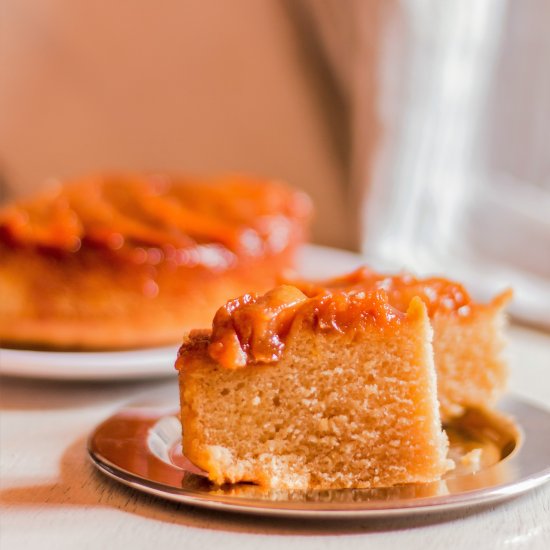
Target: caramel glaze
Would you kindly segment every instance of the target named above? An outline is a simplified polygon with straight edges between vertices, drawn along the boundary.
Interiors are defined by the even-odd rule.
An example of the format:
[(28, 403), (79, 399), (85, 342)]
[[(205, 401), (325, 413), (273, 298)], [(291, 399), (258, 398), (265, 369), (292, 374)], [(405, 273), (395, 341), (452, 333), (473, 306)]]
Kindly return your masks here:
[(343, 276), (317, 282), (301, 281), (287, 281), (310, 297), (322, 295), (331, 290), (342, 289), (360, 291), (366, 291), (385, 290), (391, 305), (402, 312), (406, 311), (413, 297), (419, 296), (426, 305), (430, 318), (440, 313), (454, 313), (460, 316), (465, 316), (469, 314), (472, 303), (471, 297), (461, 284), (441, 278), (428, 278), (420, 279), (406, 273), (389, 276), (375, 272), (366, 267), (361, 267), (355, 271)]
[(296, 287), (282, 284), (264, 295), (248, 294), (229, 302), (217, 311), (214, 319), (208, 352), (211, 358), (225, 368), (239, 368), (250, 364), (271, 363), (279, 360), (285, 345), (285, 340), (293, 324), (303, 321), (308, 323), (316, 330), (346, 333), (358, 329), (361, 325), (368, 323), (382, 330), (399, 325), (405, 316), (390, 305), (385, 292), (381, 289), (370, 293), (355, 289), (340, 289), (328, 290), (310, 297)]
[(287, 246), (293, 233), (301, 228), (311, 209), (308, 197), (279, 183), (258, 181), (237, 176), (208, 181), (172, 179), (166, 176), (115, 175), (92, 177), (52, 188), (39, 196), (3, 207), (0, 211), (0, 244), (6, 247), (26, 247), (51, 256), (73, 254), (85, 249), (101, 251), (134, 263), (156, 265), (164, 261), (176, 265), (206, 265), (214, 268), (228, 266), (239, 256), (257, 257), (279, 252)]
[(474, 305), (469, 295), (462, 285), (442, 278), (419, 279), (407, 273), (390, 276), (377, 273), (364, 266), (353, 272), (336, 278), (315, 282), (301, 280), (291, 281), (262, 296), (249, 294), (228, 303), (218, 311), (214, 319), (209, 348), (210, 357), (226, 368), (237, 368), (254, 363), (266, 363), (278, 361), (284, 347), (284, 341), (292, 325), (298, 318), (311, 320), (314, 327), (321, 330), (348, 331), (367, 319), (381, 329), (392, 327), (401, 322), (413, 298), (418, 297), (423, 301), (431, 318), (440, 314), (468, 317)]

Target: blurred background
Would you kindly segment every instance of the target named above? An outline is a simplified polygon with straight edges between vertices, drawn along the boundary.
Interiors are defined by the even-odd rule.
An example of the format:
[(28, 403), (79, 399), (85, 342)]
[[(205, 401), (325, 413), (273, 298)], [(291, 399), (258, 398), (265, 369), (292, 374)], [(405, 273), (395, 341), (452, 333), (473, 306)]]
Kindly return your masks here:
[(118, 0), (0, 0), (0, 180), (3, 201), (33, 191), (53, 178), (65, 179), (108, 170), (153, 171), (205, 175), (236, 171), (283, 179), (308, 192), (316, 205), (313, 242), (358, 251), (379, 265), (448, 274), (464, 281), (483, 298), (509, 285), (517, 292), (511, 311), (523, 320), (550, 328), (550, 0), (235, 0)]

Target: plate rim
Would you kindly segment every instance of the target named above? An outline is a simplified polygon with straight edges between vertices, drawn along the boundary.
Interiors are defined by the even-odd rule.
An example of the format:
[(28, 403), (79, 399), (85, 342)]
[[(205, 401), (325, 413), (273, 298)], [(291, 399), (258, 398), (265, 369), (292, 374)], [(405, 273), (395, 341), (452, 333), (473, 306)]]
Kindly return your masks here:
[[(439, 495), (414, 499), (346, 502), (345, 508), (326, 501), (308, 502), (306, 509), (303, 502), (258, 499), (228, 495), (213, 495), (190, 489), (179, 489), (139, 475), (120, 468), (94, 451), (92, 440), (103, 421), (89, 436), (87, 446), (88, 456), (92, 464), (102, 473), (114, 480), (137, 491), (182, 504), (217, 510), (255, 515), (299, 518), (356, 519), (383, 517), (410, 516), (420, 514), (444, 513), (465, 508), (473, 508), (514, 498), (550, 481), (550, 461), (541, 469), (524, 475), (517, 479), (499, 484), (489, 488), (476, 489), (452, 495)], [(510, 414), (507, 408), (524, 407), (546, 417), (548, 421), (548, 433), (550, 437), (550, 411), (520, 396), (507, 395), (496, 410), (505, 414)], [(524, 426), (525, 419), (515, 418), (522, 434), (523, 443), (514, 453), (505, 459), (512, 463), (530, 451), (535, 440), (526, 436), (531, 426)], [(174, 414), (167, 411), (164, 417)]]
[[(79, 352), (75, 351), (46, 351), (0, 348), (0, 375), (17, 378), (77, 381), (105, 381), (131, 379), (159, 378), (177, 375), (174, 368), (172, 373), (167, 367), (166, 361), (173, 366), (179, 345), (175, 345), (122, 351)], [(131, 360), (131, 368), (128, 367)]]

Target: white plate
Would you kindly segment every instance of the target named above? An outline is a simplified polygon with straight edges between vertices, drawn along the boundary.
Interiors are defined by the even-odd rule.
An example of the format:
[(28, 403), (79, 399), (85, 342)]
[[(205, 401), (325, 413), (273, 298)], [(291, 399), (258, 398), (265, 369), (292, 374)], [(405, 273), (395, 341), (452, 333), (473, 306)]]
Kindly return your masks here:
[[(19, 377), (51, 379), (80, 380), (104, 380), (150, 378), (175, 375), (174, 363), (178, 346), (165, 347), (140, 350), (109, 352), (62, 352), (0, 349), (0, 374)], [(314, 278), (330, 277), (353, 269), (367, 261), (357, 254), (336, 249), (311, 245), (306, 245), (298, 258), (298, 270), (302, 276)]]
[(18, 377), (67, 380), (108, 380), (149, 378), (175, 375), (174, 364), (178, 346), (167, 347), (128, 351), (106, 352), (56, 352), (0, 349), (0, 374)]

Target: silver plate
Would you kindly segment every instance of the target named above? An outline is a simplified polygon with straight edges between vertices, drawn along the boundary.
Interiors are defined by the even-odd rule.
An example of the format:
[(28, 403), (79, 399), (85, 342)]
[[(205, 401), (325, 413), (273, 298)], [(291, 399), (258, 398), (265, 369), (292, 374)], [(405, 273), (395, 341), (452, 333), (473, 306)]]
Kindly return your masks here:
[[(213, 509), (271, 516), (328, 518), (355, 518), (401, 516), (440, 512), (493, 503), (518, 495), (550, 480), (550, 412), (510, 396), (499, 405), (499, 412), (468, 411), (465, 416), (447, 428), (451, 441), (451, 455), (458, 467), (438, 483), (414, 484), (388, 488), (303, 491), (266, 491), (249, 483), (215, 487), (181, 453), (181, 428), (176, 406), (169, 407), (150, 402), (128, 407), (120, 411), (97, 427), (89, 438), (88, 451), (94, 465), (109, 477), (135, 489), (177, 502)], [(479, 451), (469, 452), (478, 448), (483, 449), (480, 460)]]

